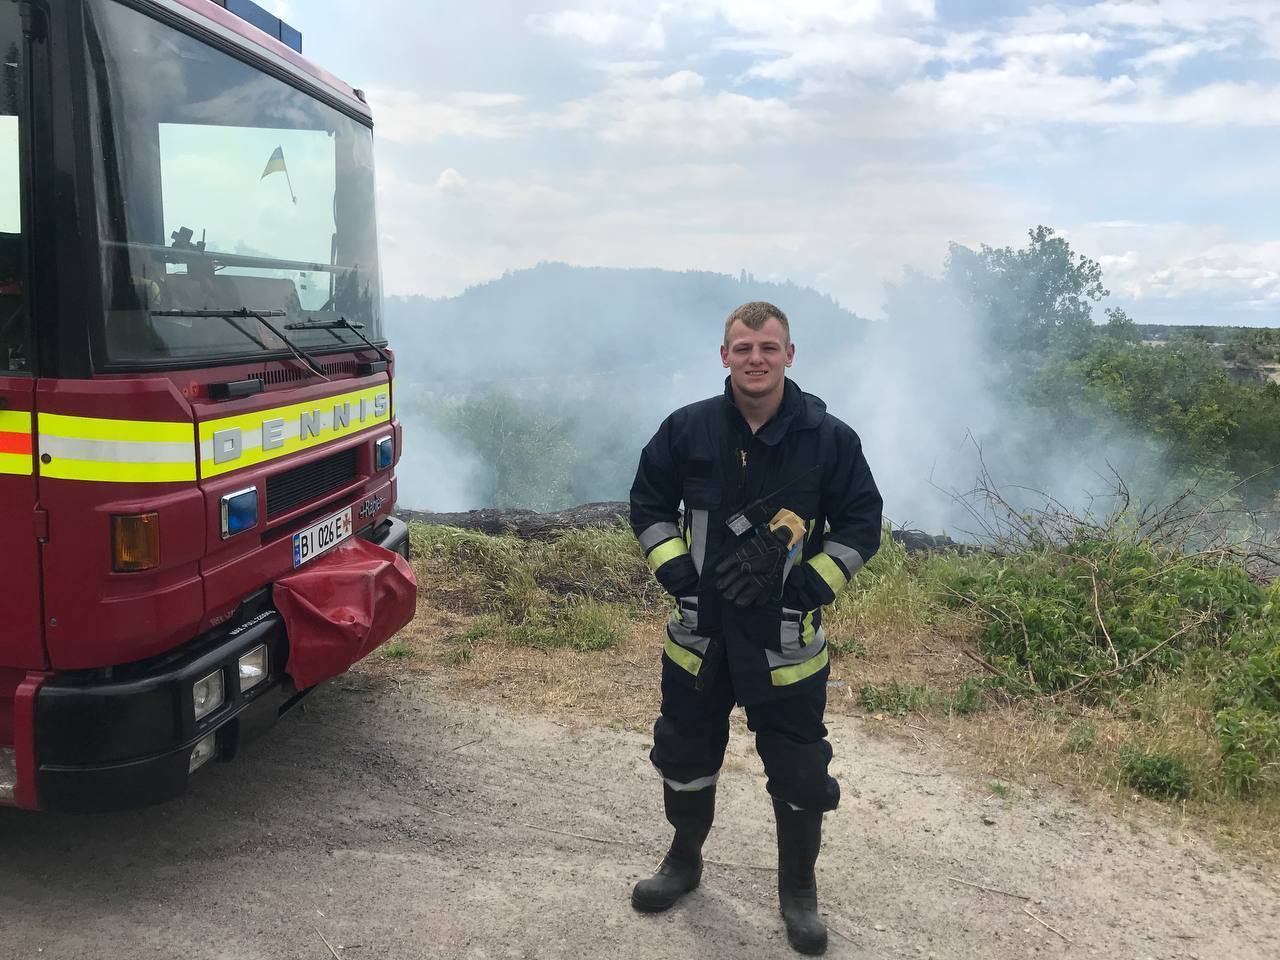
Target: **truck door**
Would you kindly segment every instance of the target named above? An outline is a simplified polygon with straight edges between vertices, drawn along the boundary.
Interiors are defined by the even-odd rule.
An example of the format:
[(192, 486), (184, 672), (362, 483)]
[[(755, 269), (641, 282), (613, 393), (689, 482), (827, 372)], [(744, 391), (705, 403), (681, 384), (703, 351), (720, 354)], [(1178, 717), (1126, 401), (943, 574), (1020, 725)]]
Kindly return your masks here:
[(46, 666), (42, 629), (41, 569), (38, 539), (37, 492), (33, 456), (34, 379), (32, 369), (32, 324), (29, 306), (28, 257), (29, 198), (25, 188), (30, 167), (23, 144), (27, 120), (26, 49), (18, 4), (9, 3), (0, 8), (0, 47), (7, 51), (3, 63), (4, 90), (0, 92), (0, 532), (0, 607), (5, 621), (0, 626), (0, 667), (39, 668)]

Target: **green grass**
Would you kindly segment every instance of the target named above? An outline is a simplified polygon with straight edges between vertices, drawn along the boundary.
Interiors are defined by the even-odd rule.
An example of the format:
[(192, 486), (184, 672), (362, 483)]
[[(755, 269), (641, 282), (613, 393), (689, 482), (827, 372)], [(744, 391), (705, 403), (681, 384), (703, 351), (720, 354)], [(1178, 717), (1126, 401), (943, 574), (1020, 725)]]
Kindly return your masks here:
[(1077, 754), (1087, 753), (1094, 749), (1098, 737), (1097, 730), (1094, 724), (1088, 721), (1081, 721), (1072, 726), (1063, 745), (1063, 750), (1068, 753)]
[(451, 527), (415, 524), (412, 529), (414, 554), (451, 567), (481, 586), (481, 604), (517, 622), (531, 618), (558, 598), (578, 598), (602, 603), (621, 604), (636, 612), (652, 610), (665, 604), (665, 598), (652, 576), (632, 532), (624, 527), (571, 529), (546, 540), (522, 540), (513, 536), (497, 536)]
[(894, 622), (899, 628), (928, 624), (932, 591), (930, 586), (919, 574), (918, 566), (907, 553), (905, 548), (885, 534), (879, 551), (855, 578), (856, 587), (843, 592), (824, 613), (824, 628), (829, 636), (852, 638), (865, 635), (886, 622)]
[(414, 651), (406, 643), (396, 640), (392, 640), (381, 647), (380, 654), (383, 659), (393, 661), (408, 659), (414, 657)]
[(451, 635), (446, 637), (443, 658), (446, 663), (453, 666), (459, 666), (470, 662), (478, 646), (486, 642), (499, 638), (502, 631), (501, 619), (493, 615), (487, 615), (479, 618), (474, 622), (460, 635)]
[(507, 636), (514, 644), (547, 649), (562, 647), (582, 652), (608, 649), (616, 646), (623, 637), (629, 619), (627, 610), (618, 606), (587, 600), (579, 600), (535, 618), (530, 618), (508, 630)]
[(900, 716), (929, 706), (934, 700), (933, 694), (923, 685), (900, 684), (897, 680), (892, 680), (883, 686), (869, 684), (862, 687), (858, 695), (858, 702), (867, 710), (874, 713), (886, 713)]

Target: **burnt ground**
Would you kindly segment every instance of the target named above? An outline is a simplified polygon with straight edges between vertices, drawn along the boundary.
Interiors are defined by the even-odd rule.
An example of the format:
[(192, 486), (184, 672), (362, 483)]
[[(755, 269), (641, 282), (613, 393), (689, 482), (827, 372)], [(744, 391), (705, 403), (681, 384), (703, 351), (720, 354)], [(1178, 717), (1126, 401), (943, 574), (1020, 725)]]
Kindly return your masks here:
[[(475, 958), (747, 958), (788, 956), (770, 872), (775, 850), (762, 774), (745, 731), (736, 723), (703, 887), (666, 916), (640, 917), (627, 906), (628, 887), (658, 861), (666, 833), (644, 733), (555, 720), (462, 699), (427, 676), (396, 680), (363, 670), (331, 683), (233, 762), (201, 771), (187, 797), (159, 808), (72, 818), (0, 810), (0, 958)], [(830, 719), (846, 799), (830, 818), (818, 878), (834, 957), (917, 958), (1109, 957), (1127, 958), (1259, 958), (1280, 956), (1280, 884), (1271, 868), (1236, 863), (1163, 821), (1119, 820), (1061, 795), (1022, 788), (998, 798), (942, 743), (911, 745), (866, 735), (859, 717)]]

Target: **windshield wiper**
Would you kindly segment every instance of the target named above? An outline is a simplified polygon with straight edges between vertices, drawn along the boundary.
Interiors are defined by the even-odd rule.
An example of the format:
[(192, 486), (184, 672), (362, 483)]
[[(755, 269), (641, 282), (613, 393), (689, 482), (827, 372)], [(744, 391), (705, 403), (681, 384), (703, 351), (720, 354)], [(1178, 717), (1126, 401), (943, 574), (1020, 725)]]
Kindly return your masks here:
[(258, 337), (235, 322), (236, 315), (226, 311), (192, 310), (148, 310), (149, 316), (174, 317), (203, 317), (210, 316), (225, 319), (231, 327), (263, 349), (268, 349), (267, 345)]
[(329, 378), (315, 359), (309, 355), (265, 317), (282, 317), (287, 315), (285, 311), (277, 310), (268, 310), (258, 311), (243, 307), (238, 309), (218, 310), (150, 310), (151, 316), (191, 317), (198, 318), (205, 317), (225, 319), (237, 330), (251, 339), (264, 349), (268, 349), (264, 342), (235, 323), (235, 319), (255, 319), (286, 345), (296, 357), (312, 370), (319, 377), (327, 382)]
[[(359, 339), (376, 352), (383, 361), (390, 364), (391, 360), (389, 355), (380, 347), (365, 336), (361, 331), (365, 325), (359, 322), (353, 323), (344, 316), (340, 316), (337, 320), (323, 320), (313, 319), (285, 324), (287, 330), (327, 330), (332, 332), (338, 329), (346, 329), (352, 331)], [(342, 342), (335, 332), (334, 337)]]

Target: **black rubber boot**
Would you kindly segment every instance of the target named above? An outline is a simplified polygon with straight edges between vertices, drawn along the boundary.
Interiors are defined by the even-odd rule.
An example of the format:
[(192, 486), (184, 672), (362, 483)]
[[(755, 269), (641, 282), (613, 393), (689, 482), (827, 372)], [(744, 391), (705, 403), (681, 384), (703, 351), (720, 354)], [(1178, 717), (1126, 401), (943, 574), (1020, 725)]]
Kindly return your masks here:
[(827, 927), (817, 913), (817, 897), (815, 867), (821, 844), (821, 827), (823, 815), (821, 811), (795, 810), (787, 803), (774, 799), (779, 855), (779, 900), (786, 927), (788, 943), (801, 954), (814, 955), (825, 953), (828, 942)]
[(700, 882), (703, 864), (701, 850), (714, 820), (715, 785), (695, 791), (675, 791), (664, 782), (664, 803), (667, 818), (676, 830), (673, 842), (657, 871), (652, 877), (639, 881), (632, 890), (631, 899), (633, 907), (640, 912), (661, 912), (670, 908), (686, 893), (696, 888)]

